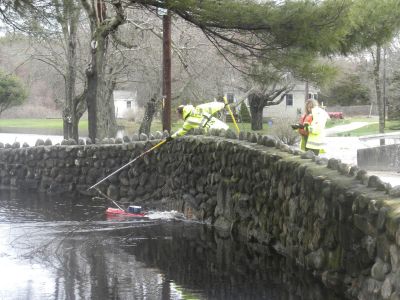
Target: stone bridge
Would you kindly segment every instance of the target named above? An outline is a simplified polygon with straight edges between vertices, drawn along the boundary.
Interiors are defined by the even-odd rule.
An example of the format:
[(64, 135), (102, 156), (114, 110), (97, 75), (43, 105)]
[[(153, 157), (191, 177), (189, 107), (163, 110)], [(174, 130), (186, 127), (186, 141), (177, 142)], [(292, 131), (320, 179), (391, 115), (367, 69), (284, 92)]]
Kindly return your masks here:
[[(376, 176), (368, 176), (365, 171), (342, 163), (338, 160), (316, 157), (311, 153), (304, 153), (278, 142), (271, 137), (243, 133), (237, 138), (230, 132), (213, 132), (213, 135), (195, 135), (182, 138), (165, 145), (131, 165), (99, 186), (103, 193), (122, 203), (137, 203), (147, 208), (174, 209), (185, 212), (187, 216), (206, 221), (253, 245), (267, 246), (288, 257), (311, 272), (327, 286), (349, 299), (400, 299), (400, 189), (384, 183)], [(112, 144), (82, 145), (47, 145), (39, 141), (35, 147), (8, 145), (0, 150), (0, 173), (1, 187), (9, 189), (28, 189), (49, 193), (81, 193), (94, 195), (96, 191), (86, 191), (90, 186), (155, 144), (158, 140), (132, 141), (125, 139)]]

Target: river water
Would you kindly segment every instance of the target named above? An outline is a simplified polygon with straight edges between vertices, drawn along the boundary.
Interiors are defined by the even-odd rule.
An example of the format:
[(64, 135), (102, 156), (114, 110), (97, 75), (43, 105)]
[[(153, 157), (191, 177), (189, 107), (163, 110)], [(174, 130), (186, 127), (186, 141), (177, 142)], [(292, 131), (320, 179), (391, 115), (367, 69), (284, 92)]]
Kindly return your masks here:
[(187, 221), (179, 214), (172, 212), (150, 212), (148, 219), (107, 219), (104, 212), (108, 203), (101, 199), (52, 198), (48, 196), (13, 192), (0, 192), (0, 299), (326, 299), (338, 299), (307, 273), (298, 269), (290, 262), (269, 250), (234, 241), (228, 234), (220, 232), (208, 225)]

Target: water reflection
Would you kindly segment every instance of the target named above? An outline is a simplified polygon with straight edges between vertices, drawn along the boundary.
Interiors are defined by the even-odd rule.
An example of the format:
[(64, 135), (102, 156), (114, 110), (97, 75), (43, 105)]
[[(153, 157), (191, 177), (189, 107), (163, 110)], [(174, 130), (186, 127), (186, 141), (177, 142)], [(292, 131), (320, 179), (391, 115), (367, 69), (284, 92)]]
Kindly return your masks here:
[(5, 271), (0, 276), (0, 299), (228, 299), (336, 299), (309, 276), (293, 267), (289, 262), (265, 249), (256, 249), (237, 242), (207, 226), (171, 219), (158, 219), (111, 221), (105, 219), (104, 210), (106, 203), (100, 200), (82, 199), (56, 199), (35, 195), (13, 194), (0, 194), (0, 264)]

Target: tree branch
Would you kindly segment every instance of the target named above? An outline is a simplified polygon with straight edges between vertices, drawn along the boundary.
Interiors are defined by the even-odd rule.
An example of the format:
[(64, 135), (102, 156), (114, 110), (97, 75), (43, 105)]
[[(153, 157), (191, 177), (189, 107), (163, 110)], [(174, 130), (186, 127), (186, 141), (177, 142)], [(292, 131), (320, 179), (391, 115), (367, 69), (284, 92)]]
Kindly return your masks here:
[(114, 30), (118, 29), (119, 26), (125, 22), (126, 18), (124, 9), (120, 0), (114, 0), (112, 1), (112, 5), (114, 8), (115, 13), (116, 11), (116, 15), (109, 19), (105, 19), (102, 23), (101, 30), (101, 35), (106, 38), (109, 34), (109, 33), (114, 31)]

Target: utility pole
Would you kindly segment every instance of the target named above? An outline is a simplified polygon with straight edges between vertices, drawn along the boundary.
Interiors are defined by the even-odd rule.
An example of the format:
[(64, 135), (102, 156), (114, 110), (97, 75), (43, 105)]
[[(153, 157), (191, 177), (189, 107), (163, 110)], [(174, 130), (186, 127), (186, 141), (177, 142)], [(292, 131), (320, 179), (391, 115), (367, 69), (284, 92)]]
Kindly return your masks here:
[(305, 82), (305, 100), (306, 102), (309, 98), (309, 84), (308, 80), (306, 81)]
[(163, 131), (167, 130), (169, 133), (171, 130), (171, 16), (169, 10), (165, 10), (159, 14), (163, 16), (163, 86), (162, 90), (163, 98), (163, 106), (162, 123)]
[(386, 121), (387, 107), (386, 84), (386, 47), (384, 47), (383, 50), (383, 79), (382, 77), (383, 85), (383, 119), (384, 129), (386, 126)]

